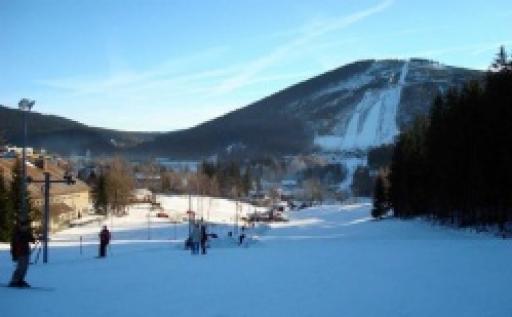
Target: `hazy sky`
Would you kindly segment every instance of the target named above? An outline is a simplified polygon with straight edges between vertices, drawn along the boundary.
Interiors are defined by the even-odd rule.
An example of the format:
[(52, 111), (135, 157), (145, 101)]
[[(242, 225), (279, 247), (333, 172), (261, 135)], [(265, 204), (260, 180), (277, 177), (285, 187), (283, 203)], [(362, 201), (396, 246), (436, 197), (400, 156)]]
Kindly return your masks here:
[(92, 125), (127, 130), (171, 130), (189, 127), (250, 103), (297, 82), (358, 59), (424, 57), (434, 59), (446, 64), (482, 69), (486, 69), (500, 44), (512, 46), (512, 0), (428, 0), (205, 0), (190, 0), (144, 1), (120, 0), (46, 1), (0, 0), (0, 103), (14, 108), (21, 97), (36, 98), (35, 111), (60, 115)]

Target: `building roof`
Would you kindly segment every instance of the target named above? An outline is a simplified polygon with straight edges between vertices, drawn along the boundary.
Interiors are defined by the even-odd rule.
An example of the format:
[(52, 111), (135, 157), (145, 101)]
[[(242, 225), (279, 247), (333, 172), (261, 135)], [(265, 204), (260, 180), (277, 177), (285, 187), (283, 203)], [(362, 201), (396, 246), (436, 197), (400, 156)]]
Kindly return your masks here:
[[(62, 168), (51, 162), (47, 161), (45, 170), (42, 169), (35, 166), (29, 162), (27, 164), (27, 176), (30, 176), (34, 180), (44, 180), (44, 172), (49, 172), (50, 174), (51, 180), (62, 180), (65, 174), (65, 170)], [(69, 185), (65, 183), (51, 183), (50, 195), (59, 195), (77, 193), (89, 191), (89, 187), (83, 182), (75, 178), (76, 183), (72, 185)], [(5, 180), (8, 182), (12, 180), (12, 169), (16, 162), (16, 159), (8, 159), (0, 158), (0, 172), (3, 172)], [(44, 193), (43, 190), (44, 184), (40, 183), (28, 183), (28, 189), (32, 198), (42, 198)]]

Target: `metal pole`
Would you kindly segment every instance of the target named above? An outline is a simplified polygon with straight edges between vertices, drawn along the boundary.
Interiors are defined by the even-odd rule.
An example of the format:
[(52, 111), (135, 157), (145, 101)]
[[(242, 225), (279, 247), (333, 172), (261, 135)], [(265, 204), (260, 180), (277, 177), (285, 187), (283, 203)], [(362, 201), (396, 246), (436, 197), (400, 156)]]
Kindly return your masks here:
[(234, 234), (238, 234), (238, 200), (236, 200), (235, 203), (235, 219), (234, 230)]
[(151, 208), (153, 207), (151, 207), (148, 212), (148, 216), (147, 214), (148, 218), (148, 240), (151, 240), (151, 231), (150, 224), (151, 212)]
[(114, 195), (114, 208), (110, 208), (111, 228), (111, 233), (113, 229), (113, 210), (116, 210), (117, 212), (117, 190), (115, 190)]
[(22, 155), (22, 168), (21, 191), (21, 198), (20, 221), (28, 220), (28, 214), (26, 206), (26, 174), (27, 176), (26, 169), (26, 154), (27, 132), (27, 111), (23, 111), (23, 132)]
[(44, 201), (45, 199), (44, 206), (44, 221), (43, 228), (44, 232), (43, 251), (43, 263), (47, 264), (48, 260), (48, 247), (50, 224), (50, 210), (49, 206), (50, 190), (50, 173), (45, 171), (44, 175), (45, 181), (44, 185), (45, 187), (44, 196), (45, 194)]
[(192, 213), (191, 206), (191, 198), (190, 185), (189, 183), (188, 190), (189, 193), (188, 202), (189, 207), (188, 205), (189, 224), (189, 238), (191, 235), (192, 217), (191, 211)]
[(210, 215), (211, 201), (212, 199), (210, 195), (208, 203), (207, 216), (207, 221), (211, 220), (210, 219)]

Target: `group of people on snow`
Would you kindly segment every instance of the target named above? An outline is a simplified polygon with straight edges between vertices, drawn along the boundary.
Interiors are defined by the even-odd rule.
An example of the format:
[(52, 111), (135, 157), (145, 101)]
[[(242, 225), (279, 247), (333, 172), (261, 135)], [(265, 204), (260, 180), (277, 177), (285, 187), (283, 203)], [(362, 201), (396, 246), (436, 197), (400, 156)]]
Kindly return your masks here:
[(195, 255), (199, 254), (199, 249), (201, 249), (201, 254), (206, 255), (207, 251), (208, 234), (207, 229), (207, 225), (201, 218), (201, 222), (192, 221), (191, 224), (190, 235), (188, 239), (188, 243), (190, 247), (192, 254)]
[[(16, 267), (12, 275), (11, 282), (7, 285), (10, 287), (31, 287), (25, 280), (29, 265), (31, 252), (30, 243), (37, 242), (33, 235), (28, 221), (21, 221), (15, 227), (11, 240), (10, 249), (12, 260), (16, 263)], [(209, 237), (217, 238), (216, 233), (209, 234), (207, 224), (202, 219), (199, 221), (192, 221), (190, 224), (190, 233), (186, 243), (186, 247), (191, 249), (193, 255), (201, 254), (206, 255), (208, 246)], [(107, 254), (107, 248), (111, 240), (111, 234), (107, 226), (103, 226), (99, 234), (99, 258), (105, 258)], [(243, 244), (246, 238), (245, 227), (242, 227), (242, 231), (238, 238), (239, 245)], [(228, 236), (233, 236), (230, 231)]]

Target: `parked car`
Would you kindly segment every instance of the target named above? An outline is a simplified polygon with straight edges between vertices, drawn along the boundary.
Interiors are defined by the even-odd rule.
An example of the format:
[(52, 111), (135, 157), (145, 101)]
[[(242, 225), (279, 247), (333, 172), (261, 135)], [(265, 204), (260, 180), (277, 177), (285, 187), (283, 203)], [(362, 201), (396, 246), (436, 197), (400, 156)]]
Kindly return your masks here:
[(158, 218), (169, 218), (169, 215), (167, 213), (163, 212), (159, 211), (161, 212), (157, 212), (156, 215)]

